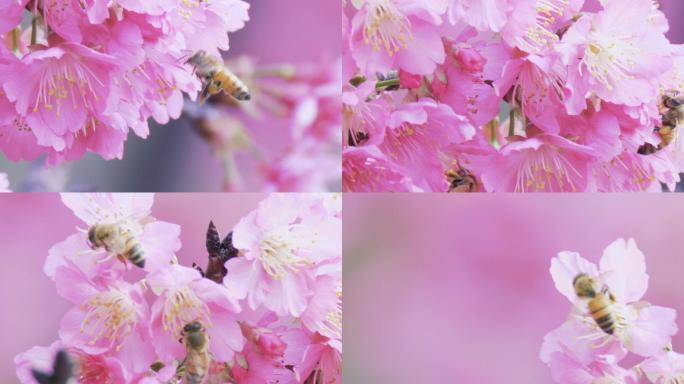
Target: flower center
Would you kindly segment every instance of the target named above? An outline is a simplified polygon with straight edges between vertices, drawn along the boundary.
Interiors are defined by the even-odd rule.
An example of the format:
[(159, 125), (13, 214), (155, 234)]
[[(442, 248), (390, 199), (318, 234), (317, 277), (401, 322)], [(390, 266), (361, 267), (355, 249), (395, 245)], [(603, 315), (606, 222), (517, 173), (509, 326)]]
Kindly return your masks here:
[(570, 172), (577, 176), (581, 175), (563, 155), (556, 148), (544, 145), (534, 153), (525, 155), (516, 177), (515, 191), (518, 192), (559, 190), (564, 192), (569, 187), (571, 191), (576, 191), (576, 187), (573, 182)]
[(186, 286), (168, 293), (165, 301), (162, 324), (165, 331), (172, 331), (174, 338), (180, 337), (183, 327), (190, 322), (195, 321), (200, 321), (206, 328), (211, 326), (209, 318), (209, 308), (190, 288)]
[[(118, 290), (113, 289), (98, 294), (87, 302), (82, 308), (86, 311), (86, 313), (79, 332), (87, 334), (91, 338), (90, 345), (95, 345), (99, 340), (104, 339), (110, 340), (118, 342), (129, 335), (132, 331), (137, 322), (137, 318), (135, 308), (135, 304), (131, 298), (126, 294)], [(121, 347), (117, 344), (116, 348), (117, 350)]]
[(110, 374), (109, 369), (103, 359), (102, 355), (89, 355), (76, 349), (72, 349), (69, 351), (79, 363), (76, 366), (76, 378), (78, 383), (87, 384), (111, 384), (114, 382)]
[(614, 33), (609, 35), (599, 37), (594, 34), (596, 38), (589, 44), (585, 50), (585, 55), (582, 61), (586, 66), (591, 75), (604, 85), (611, 92), (616, 85), (622, 81), (635, 78), (630, 74), (636, 64), (636, 59), (642, 50), (633, 45), (631, 36), (627, 35), (618, 35)]
[(383, 47), (391, 57), (401, 50), (406, 48), (408, 43), (412, 38), (409, 21), (390, 0), (369, 0), (365, 23), (364, 36), (365, 43), (371, 45), (375, 51), (380, 51)]
[(288, 226), (284, 226), (266, 233), (261, 243), (260, 261), (265, 271), (274, 278), (278, 279), (284, 276), (290, 272), (297, 272), (300, 267), (304, 267), (310, 264), (308, 258), (300, 254), (299, 241), (303, 234), (298, 233), (299, 224), (292, 224)]
[(558, 40), (558, 36), (554, 32), (550, 30), (551, 26), (556, 22), (557, 17), (561, 17), (564, 13), (565, 7), (569, 5), (569, 0), (537, 0), (535, 11), (536, 9), (535, 23), (527, 28), (525, 35), (520, 40), (521, 49), (531, 52), (539, 52), (545, 47), (554, 43)]
[(82, 106), (89, 108), (92, 100), (96, 101), (100, 99), (93, 87), (93, 81), (103, 85), (95, 76), (93, 72), (85, 66), (72, 62), (59, 61), (50, 65), (46, 66), (41, 75), (41, 79), (35, 101), (33, 111), (36, 112), (41, 105), (45, 110), (55, 110), (56, 118), (61, 116), (62, 108), (67, 108), (62, 104), (70, 101), (72, 109), (77, 110)]
[(341, 292), (337, 292), (338, 300), (335, 308), (327, 314), (326, 319), (324, 323), (324, 327), (328, 333), (336, 338), (341, 339), (342, 337), (342, 309)]

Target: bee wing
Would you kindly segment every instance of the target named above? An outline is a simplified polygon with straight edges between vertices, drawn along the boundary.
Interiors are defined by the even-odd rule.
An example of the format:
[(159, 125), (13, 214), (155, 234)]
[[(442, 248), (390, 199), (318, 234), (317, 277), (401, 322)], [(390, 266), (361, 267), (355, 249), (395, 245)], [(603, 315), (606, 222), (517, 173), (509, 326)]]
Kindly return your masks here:
[(220, 237), (218, 232), (213, 222), (214, 221), (210, 221), (209, 226), (207, 230), (206, 237), (206, 248), (208, 252), (210, 257), (218, 257), (220, 253), (221, 243)]
[(55, 384), (66, 384), (73, 375), (73, 364), (69, 356), (66, 351), (61, 350), (57, 353), (54, 364), (53, 380)]
[(33, 376), (39, 384), (53, 384), (52, 376), (44, 373), (35, 369), (31, 370)]

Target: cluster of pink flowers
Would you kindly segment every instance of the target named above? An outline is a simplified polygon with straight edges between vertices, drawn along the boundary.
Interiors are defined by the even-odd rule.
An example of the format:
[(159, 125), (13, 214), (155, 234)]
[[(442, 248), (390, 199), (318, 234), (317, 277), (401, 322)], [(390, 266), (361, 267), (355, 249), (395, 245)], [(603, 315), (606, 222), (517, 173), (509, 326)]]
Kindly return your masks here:
[[(195, 98), (200, 87), (199, 80), (186, 60), (195, 52), (203, 50), (215, 55), (229, 48), (228, 34), (243, 27), (248, 18), (248, 4), (241, 0), (175, 0), (153, 1), (146, 0), (92, 1), (62, 0), (0, 0), (0, 37), (0, 148), (10, 160), (29, 160), (45, 154), (49, 164), (80, 158), (86, 151), (93, 151), (106, 159), (122, 158), (124, 143), (130, 130), (143, 139), (149, 135), (148, 118), (152, 118), (162, 124), (180, 116), (183, 104), (183, 91)], [(23, 29), (27, 17), (33, 21)]]
[(680, 121), (667, 108), (679, 108), (684, 92), (684, 47), (671, 44), (665, 36), (669, 23), (654, 0), (602, 0), (602, 9), (597, 12), (582, 11), (585, 0), (352, 0), (346, 2), (343, 18), (343, 117), (344, 121), (343, 186), (345, 191), (604, 191), (662, 190), (661, 183), (673, 189), (684, 166), (684, 149), (674, 130)]
[[(206, 138), (215, 153), (224, 163), (224, 190), (307, 191), (339, 190), (341, 171), (341, 151), (340, 128), (342, 124), (341, 111), (341, 63), (339, 59), (332, 61), (322, 59), (322, 63), (300, 64), (259, 64), (254, 58), (243, 56), (227, 61), (226, 65), (250, 88), (251, 100), (247, 103), (236, 103), (230, 96), (216, 97), (206, 105), (199, 108), (195, 105), (188, 104), (185, 109), (202, 136)], [(269, 137), (263, 137), (263, 126), (269, 126)]]
[[(676, 313), (674, 309), (653, 305), (642, 300), (648, 286), (649, 278), (646, 272), (645, 258), (633, 240), (618, 239), (606, 248), (598, 266), (588, 261), (575, 252), (562, 252), (552, 259), (550, 272), (556, 287), (573, 305), (567, 320), (563, 325), (547, 334), (544, 340), (540, 355), (541, 360), (549, 366), (554, 380), (566, 384), (617, 383), (638, 384), (643, 377), (656, 384), (678, 383), (684, 381), (684, 356), (674, 351), (671, 344), (671, 337), (677, 333)], [(586, 299), (578, 297), (574, 288), (575, 277), (583, 273), (598, 282), (597, 289), (605, 289), (609, 306), (609, 311), (614, 327), (613, 335), (605, 332), (591, 316)], [(629, 368), (619, 364), (626, 360), (639, 362)]]
[(78, 231), (50, 249), (43, 271), (55, 282), (59, 294), (74, 304), (61, 321), (58, 340), (48, 347), (35, 347), (16, 356), (17, 374), (22, 383), (36, 383), (31, 369), (49, 373), (58, 350), (65, 350), (75, 363), (75, 381), (84, 384), (118, 383), (161, 384), (183, 380), (187, 347), (182, 343), (184, 326), (192, 322), (201, 322), (208, 336), (211, 360), (202, 383), (341, 383), (342, 334), (341, 247), (341, 197), (334, 195), (271, 195), (235, 226), (226, 246), (235, 252), (223, 265), (224, 274), (207, 276), (197, 268), (180, 265), (174, 255), (180, 248), (180, 227), (151, 217), (152, 194), (64, 194), (61, 200), (88, 226), (114, 223), (138, 240), (145, 256), (144, 268), (138, 268), (128, 261), (90, 243), (87, 229)]

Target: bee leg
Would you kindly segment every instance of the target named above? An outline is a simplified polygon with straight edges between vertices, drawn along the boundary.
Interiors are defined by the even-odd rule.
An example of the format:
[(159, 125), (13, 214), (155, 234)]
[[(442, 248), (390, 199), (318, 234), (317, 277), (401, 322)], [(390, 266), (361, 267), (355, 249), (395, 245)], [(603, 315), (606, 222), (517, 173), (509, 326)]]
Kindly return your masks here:
[(198, 271), (199, 271), (202, 277), (206, 277), (205, 273), (201, 267), (194, 262), (192, 263), (192, 267)]
[(202, 105), (204, 104), (210, 95), (210, 87), (214, 81), (210, 81), (205, 84), (205, 85), (200, 94), (199, 100), (199, 104)]

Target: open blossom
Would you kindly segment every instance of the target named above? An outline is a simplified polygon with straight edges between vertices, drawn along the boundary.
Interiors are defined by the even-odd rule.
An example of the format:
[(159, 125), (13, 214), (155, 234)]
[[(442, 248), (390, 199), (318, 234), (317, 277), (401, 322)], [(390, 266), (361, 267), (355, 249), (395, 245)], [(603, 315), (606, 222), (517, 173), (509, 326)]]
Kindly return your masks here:
[[(108, 160), (122, 158), (124, 145), (130, 131), (145, 139), (149, 132), (148, 121), (150, 117), (162, 124), (179, 117), (182, 110), (184, 92), (194, 99), (200, 89), (200, 81), (186, 61), (190, 53), (202, 50), (218, 55), (229, 48), (228, 33), (242, 29), (248, 19), (249, 4), (241, 0), (197, 1), (77, 1), (47, 1), (5, 0), (0, 6), (3, 16), (0, 26), (0, 33), (6, 34), (0, 49), (0, 127), (3, 132), (0, 147), (12, 161), (31, 160), (44, 154), (48, 165), (78, 159), (87, 152), (94, 152)], [(31, 32), (21, 27), (22, 15), (28, 11), (34, 20)], [(12, 113), (12, 120), (4, 120), (2, 116)]]
[[(678, 331), (675, 322), (676, 312), (672, 309), (650, 304), (641, 300), (648, 287), (649, 277), (646, 273), (645, 257), (637, 247), (633, 239), (617, 239), (606, 248), (598, 266), (588, 261), (575, 252), (562, 252), (552, 260), (550, 272), (556, 287), (573, 305), (568, 319), (558, 328), (548, 333), (544, 339), (540, 354), (541, 361), (549, 365), (555, 381), (559, 383), (584, 383), (607, 382), (638, 383), (642, 371), (653, 383), (667, 383), (676, 381), (684, 371), (681, 356), (671, 350), (670, 338)], [(601, 290), (607, 302), (605, 309), (609, 314), (612, 326), (612, 334), (599, 327), (599, 322), (605, 326), (605, 320), (594, 319), (589, 311), (587, 299), (580, 297), (576, 291), (576, 278), (581, 275), (588, 276), (595, 286), (591, 290)], [(620, 364), (630, 351), (647, 359), (627, 370)]]
[(110, 351), (120, 351), (124, 343), (142, 339), (133, 337), (129, 339), (132, 334), (137, 333), (147, 338), (148, 326), (145, 320), (149, 318), (147, 305), (141, 287), (121, 281), (105, 286), (89, 281), (88, 277), (76, 268), (61, 267), (56, 270), (55, 280), (60, 294), (76, 305), (63, 317), (60, 328), (60, 337), (64, 342), (90, 354), (99, 354)]
[(569, 28), (558, 48), (563, 57), (564, 64), (568, 66), (568, 78), (567, 87), (571, 95), (567, 103), (569, 112), (575, 114), (584, 109), (586, 94), (590, 92), (609, 102), (631, 106), (647, 103), (658, 96), (659, 88), (658, 76), (668, 71), (673, 62), (670, 56), (670, 45), (662, 29), (654, 28), (651, 19), (651, 14), (656, 11), (652, 0), (630, 0), (626, 2), (608, 1), (605, 5), (605, 9), (594, 15), (583, 16)]
[(641, 371), (645, 374), (652, 383), (659, 384), (676, 383), (684, 380), (684, 355), (678, 353), (670, 349), (659, 352), (660, 353), (644, 361), (640, 366)]
[[(667, 41), (668, 20), (653, 0), (601, 1), (600, 11), (585, 11), (583, 0), (455, 0), (431, 2), (405, 0), (399, 1), (354, 1), (342, 11), (348, 24), (343, 27), (345, 92), (348, 102), (344, 115), (343, 187), (344, 191), (505, 191), (509, 192), (560, 191), (589, 192), (674, 190), (684, 166), (682, 141), (668, 139), (682, 122), (673, 118), (673, 106), (684, 102), (681, 66), (682, 48)], [(431, 126), (406, 132), (396, 128), (386, 116), (432, 102), (437, 110), (450, 109), (473, 126), (464, 139), (447, 143), (444, 135), (464, 133), (460, 123), (444, 130)], [(412, 35), (417, 29), (415, 19), (417, 10), (425, 20), (431, 20), (430, 33), (435, 34), (442, 44), (422, 42), (422, 50), (411, 50)], [(362, 37), (363, 26), (390, 42), (393, 55), (369, 48), (374, 40)], [(410, 52), (410, 63), (404, 58)]]
[[(557, 289), (570, 300), (580, 313), (586, 313), (583, 302), (574, 291), (573, 280), (581, 272), (596, 279), (608, 289), (614, 301), (611, 308), (617, 319), (617, 336), (628, 350), (643, 356), (651, 356), (669, 344), (670, 338), (678, 330), (675, 321), (676, 314), (673, 309), (652, 305), (641, 300), (647, 289), (649, 277), (646, 273), (645, 259), (632, 238), (628, 241), (618, 239), (606, 248), (600, 262), (599, 267), (573, 252), (561, 252), (552, 262), (550, 271)], [(608, 337), (601, 334), (601, 330), (596, 326), (597, 336)], [(589, 316), (585, 315), (586, 321), (593, 321)]]
[(240, 251), (241, 256), (229, 260), (226, 264), (228, 271), (224, 284), (247, 299), (249, 306), (253, 309), (262, 304), (280, 315), (288, 314), (297, 317), (302, 314), (314, 292), (316, 271), (327, 261), (336, 260), (341, 257), (341, 220), (335, 217), (321, 216), (315, 208), (318, 200), (307, 196), (292, 196), (276, 194), (261, 202), (258, 208), (240, 221), (234, 230), (232, 240), (234, 246)]
[(309, 378), (313, 377), (313, 382), (336, 383), (342, 381), (342, 347), (341, 342), (323, 337), (319, 334), (315, 333), (312, 334), (304, 330), (293, 329), (283, 335), (289, 347), (286, 353), (285, 358), (286, 363), (295, 366), (294, 372), (298, 382), (303, 382)]
[(505, 191), (526, 192), (533, 191), (560, 192), (564, 191), (569, 192), (584, 191), (587, 182), (586, 169), (594, 154), (590, 149), (558, 136), (547, 134), (543, 134), (518, 141), (512, 141), (502, 148), (498, 155), (497, 161), (491, 162), (480, 156), (473, 157), (471, 168), (479, 173), (486, 188), (492, 191)]
[(437, 65), (444, 61), (445, 53), (437, 28), (442, 22), (442, 16), (446, 10), (446, 0), (422, 1), (378, 0), (358, 0), (352, 2), (359, 10), (352, 20), (351, 40), (353, 56), (362, 73), (371, 74), (378, 72), (385, 72), (396, 66), (410, 73), (423, 74), (430, 74)]
[(241, 350), (244, 342), (235, 314), (240, 311), (240, 306), (235, 297), (223, 286), (202, 277), (196, 269), (177, 265), (170, 265), (149, 275), (148, 282), (151, 288), (159, 297), (153, 305), (151, 326), (154, 346), (161, 360), (167, 362), (177, 359), (181, 359), (185, 352), (184, 346), (177, 341), (182, 337), (181, 332), (186, 323), (199, 320), (205, 327), (212, 342), (210, 350), (214, 357), (220, 361), (230, 361), (235, 351)]

